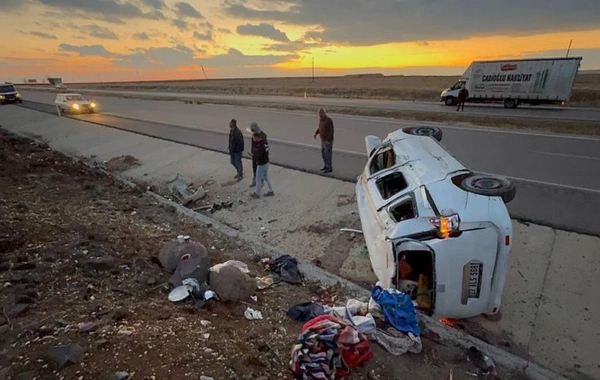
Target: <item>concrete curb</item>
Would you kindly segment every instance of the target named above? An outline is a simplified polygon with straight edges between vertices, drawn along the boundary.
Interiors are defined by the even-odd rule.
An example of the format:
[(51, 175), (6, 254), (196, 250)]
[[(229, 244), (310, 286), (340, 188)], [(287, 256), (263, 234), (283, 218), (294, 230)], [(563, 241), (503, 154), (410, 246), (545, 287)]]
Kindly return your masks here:
[[(491, 357), (497, 365), (503, 366), (511, 370), (520, 371), (533, 380), (571, 380), (540, 365), (519, 357), (462, 332), (445, 325), (431, 317), (419, 313), (419, 317), (424, 324), (426, 329), (435, 334), (442, 340), (466, 349), (474, 346)], [(275, 258), (286, 253), (257, 239), (245, 237), (238, 231), (216, 220), (187, 208), (175, 202), (169, 200), (151, 191), (144, 192), (162, 205), (175, 207), (178, 213), (188, 217), (201, 224), (209, 226), (231, 238), (236, 238), (260, 249), (271, 257)], [(328, 272), (311, 264), (298, 260), (300, 269), (308, 280), (321, 282), (329, 286), (339, 284), (347, 295), (355, 298), (370, 297), (370, 291), (350, 281)], [(80, 158), (61, 151), (60, 152), (91, 169), (98, 170), (109, 177), (130, 187), (138, 186), (124, 177), (114, 174), (87, 162)], [(10, 133), (40, 143), (48, 144), (44, 141), (18, 132), (5, 129)]]

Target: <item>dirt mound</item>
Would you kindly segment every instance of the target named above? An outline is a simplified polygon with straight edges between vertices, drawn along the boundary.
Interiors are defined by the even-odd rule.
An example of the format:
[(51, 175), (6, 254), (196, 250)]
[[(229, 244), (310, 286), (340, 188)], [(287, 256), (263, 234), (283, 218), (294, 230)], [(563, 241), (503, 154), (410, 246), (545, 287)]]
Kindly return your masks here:
[(126, 155), (113, 158), (106, 163), (106, 167), (108, 171), (115, 172), (122, 172), (141, 165), (141, 162), (136, 158), (130, 155)]

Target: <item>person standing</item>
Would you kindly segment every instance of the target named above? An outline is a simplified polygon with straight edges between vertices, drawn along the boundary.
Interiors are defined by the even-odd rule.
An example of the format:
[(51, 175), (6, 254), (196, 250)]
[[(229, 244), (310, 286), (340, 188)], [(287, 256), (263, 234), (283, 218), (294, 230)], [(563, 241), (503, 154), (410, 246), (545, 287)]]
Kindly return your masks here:
[(269, 147), (267, 141), (263, 139), (261, 134), (257, 132), (253, 134), (253, 141), (256, 144), (254, 156), (257, 164), (256, 175), (256, 184), (255, 191), (250, 195), (255, 198), (259, 198), (262, 190), (263, 183), (266, 183), (268, 187), (268, 191), (264, 196), (275, 196), (274, 191), (268, 175), (269, 161)]
[[(251, 151), (250, 154), (252, 158), (253, 179), (250, 187), (256, 187), (256, 176), (257, 162), (255, 156), (255, 154), (257, 143), (252, 137)], [(268, 142), (266, 133), (264, 133), (256, 122), (252, 122), (247, 130), (253, 134), (257, 133), (261, 135), (261, 139), (268, 147)]]
[(461, 111), (460, 110), (464, 111), (465, 102), (467, 101), (469, 94), (468, 90), (463, 86), (459, 92), (458, 97), (458, 106), (457, 111)]
[(334, 127), (333, 122), (331, 118), (327, 116), (326, 111), (321, 107), (318, 112), (319, 112), (319, 125), (314, 135), (315, 140), (318, 134), (321, 140), (321, 148), (322, 158), (324, 162), (323, 168), (321, 168), (321, 172), (326, 173), (332, 173), (332, 159), (334, 135)]
[(234, 118), (230, 122), (229, 145), (228, 149), (229, 151), (231, 164), (234, 166), (237, 172), (236, 176), (233, 178), (240, 182), (243, 178), (243, 172), (242, 157), (244, 149), (244, 139), (241, 131), (237, 126), (237, 122)]

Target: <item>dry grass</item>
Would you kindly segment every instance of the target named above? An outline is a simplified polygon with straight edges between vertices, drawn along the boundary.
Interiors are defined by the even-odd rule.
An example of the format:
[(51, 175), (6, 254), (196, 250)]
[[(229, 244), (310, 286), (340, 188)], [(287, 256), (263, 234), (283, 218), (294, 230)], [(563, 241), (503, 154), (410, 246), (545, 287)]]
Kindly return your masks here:
[[(412, 101), (438, 101), (441, 90), (453, 84), (460, 77), (450, 76), (398, 76), (357, 75), (338, 77), (316, 77), (314, 84), (310, 78), (303, 77), (287, 78), (225, 79), (167, 81), (146, 82), (92, 83), (72, 84), (71, 88), (91, 88), (109, 90), (169, 91), (176, 92), (194, 92), (212, 94), (304, 96), (317, 97), (328, 97), (407, 100)], [(600, 106), (600, 74), (581, 74), (577, 76), (570, 105), (583, 106)]]

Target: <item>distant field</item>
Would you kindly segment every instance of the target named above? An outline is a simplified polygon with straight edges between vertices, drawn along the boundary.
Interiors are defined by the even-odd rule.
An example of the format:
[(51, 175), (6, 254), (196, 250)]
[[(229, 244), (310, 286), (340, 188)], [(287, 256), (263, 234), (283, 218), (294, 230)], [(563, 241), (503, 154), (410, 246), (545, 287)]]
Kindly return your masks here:
[[(308, 78), (303, 77), (285, 78), (225, 79), (137, 82), (103, 83), (87, 83), (69, 84), (71, 88), (85, 88), (123, 90), (181, 92), (192, 92), (216, 94), (269, 95), (298, 96), (323, 97), (382, 99), (417, 101), (438, 101), (441, 90), (455, 83), (460, 77), (446, 76), (384, 76), (375, 74), (335, 77), (316, 77), (314, 83)], [(600, 107), (600, 74), (581, 74), (577, 76), (570, 105)]]

